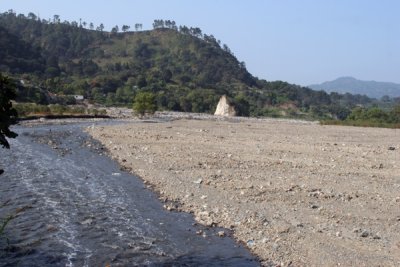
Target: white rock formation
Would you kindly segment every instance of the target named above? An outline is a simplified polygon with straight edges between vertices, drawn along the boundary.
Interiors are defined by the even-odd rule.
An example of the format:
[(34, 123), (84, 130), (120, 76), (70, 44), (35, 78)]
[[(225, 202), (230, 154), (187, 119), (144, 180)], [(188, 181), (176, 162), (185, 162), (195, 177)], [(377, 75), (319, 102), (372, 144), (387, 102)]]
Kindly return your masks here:
[(236, 116), (236, 111), (233, 105), (231, 105), (231, 104), (227, 98), (226, 95), (223, 95), (220, 99), (215, 112), (214, 115), (225, 116)]

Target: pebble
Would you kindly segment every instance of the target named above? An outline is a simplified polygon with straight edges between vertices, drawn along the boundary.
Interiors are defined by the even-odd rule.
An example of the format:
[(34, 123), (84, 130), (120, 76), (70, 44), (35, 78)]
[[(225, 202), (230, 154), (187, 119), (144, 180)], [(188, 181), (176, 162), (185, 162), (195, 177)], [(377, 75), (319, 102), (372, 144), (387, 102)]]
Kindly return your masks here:
[(361, 237), (365, 237), (364, 238), (369, 236), (371, 234), (366, 230), (365, 230), (361, 233)]
[(47, 231), (50, 232), (52, 232), (57, 231), (57, 227), (56, 227), (53, 225), (48, 225), (47, 227)]
[(255, 245), (255, 242), (252, 240), (248, 240), (247, 243), (248, 246), (250, 247)]
[(200, 184), (204, 181), (201, 179), (197, 179), (199, 180), (195, 180), (194, 183), (196, 184)]
[(90, 218), (87, 219), (79, 223), (83, 224), (81, 225), (88, 225), (92, 224), (93, 220)]
[(218, 231), (217, 235), (220, 237), (224, 237), (226, 235), (224, 231)]

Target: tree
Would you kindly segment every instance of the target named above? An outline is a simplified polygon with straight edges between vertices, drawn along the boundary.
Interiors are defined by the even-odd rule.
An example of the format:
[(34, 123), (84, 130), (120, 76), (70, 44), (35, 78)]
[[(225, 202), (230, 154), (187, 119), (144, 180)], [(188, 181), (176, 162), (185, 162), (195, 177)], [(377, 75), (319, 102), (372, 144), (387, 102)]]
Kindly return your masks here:
[(111, 33), (115, 34), (118, 33), (119, 29), (118, 25), (116, 25), (116, 26), (112, 28)]
[(31, 11), (28, 15), (28, 18), (32, 20), (37, 20), (37, 16), (33, 13)]
[(135, 97), (134, 99), (133, 110), (138, 114), (141, 116), (145, 115), (147, 113), (154, 114), (154, 113), (157, 109), (155, 96), (153, 93), (147, 92), (139, 92)]
[(164, 20), (160, 19), (161, 20), (154, 20), (153, 25), (153, 29), (162, 28), (164, 28), (165, 25)]
[(131, 27), (127, 25), (123, 25), (122, 27), (122, 31), (125, 32), (129, 30), (130, 28)]
[[(17, 115), (16, 110), (12, 106), (11, 100), (16, 99), (15, 86), (10, 79), (4, 76), (0, 72), (0, 145), (9, 150), (10, 146), (6, 138), (13, 138), (17, 137), (17, 134), (9, 129), (11, 125), (16, 123)], [(4, 171), (0, 169), (0, 175)]]
[(135, 30), (138, 31), (139, 31), (139, 28), (141, 30), (143, 25), (140, 23), (136, 23), (135, 26)]
[(60, 16), (58, 15), (54, 15), (53, 18), (53, 23), (57, 24), (60, 23)]
[(104, 26), (102, 22), (97, 28), (96, 30), (102, 32), (103, 32), (104, 28)]

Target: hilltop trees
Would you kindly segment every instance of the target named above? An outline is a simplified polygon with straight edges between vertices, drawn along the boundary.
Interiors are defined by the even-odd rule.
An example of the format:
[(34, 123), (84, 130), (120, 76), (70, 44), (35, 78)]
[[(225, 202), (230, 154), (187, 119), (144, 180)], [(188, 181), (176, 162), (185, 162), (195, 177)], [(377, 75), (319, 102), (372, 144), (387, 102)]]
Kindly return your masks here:
[(138, 31), (142, 29), (143, 25), (140, 23), (136, 23), (135, 26), (135, 30)]
[(130, 28), (131, 27), (127, 25), (123, 25), (122, 27), (122, 31), (125, 32), (129, 30)]
[(163, 19), (155, 19), (153, 23), (153, 29), (163, 28), (167, 28), (175, 30), (178, 30), (178, 28), (175, 21), (167, 20), (164, 21)]

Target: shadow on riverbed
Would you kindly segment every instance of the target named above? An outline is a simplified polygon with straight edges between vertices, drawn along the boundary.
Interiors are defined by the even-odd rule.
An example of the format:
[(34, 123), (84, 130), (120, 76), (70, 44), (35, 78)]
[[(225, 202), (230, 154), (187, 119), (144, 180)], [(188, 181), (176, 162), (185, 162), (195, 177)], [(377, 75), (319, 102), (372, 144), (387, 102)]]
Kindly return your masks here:
[[(259, 266), (258, 261), (242, 246), (229, 237), (217, 237), (218, 228), (208, 228), (197, 225), (190, 214), (165, 211), (154, 193), (148, 190), (139, 178), (122, 171), (118, 165), (106, 156), (105, 150), (101, 144), (82, 132), (81, 127), (93, 124), (74, 124), (54, 126), (37, 126), (32, 128), (16, 127), (19, 137), (11, 142), (12, 149), (5, 152), (3, 161), (6, 171), (2, 176), (2, 185), (0, 189), (0, 203), (10, 200), (0, 211), (0, 219), (22, 207), (28, 207), (15, 218), (7, 227), (5, 233), (9, 239), (9, 245), (3, 237), (0, 244), (3, 249), (0, 254), (2, 266), (104, 266), (108, 264), (117, 266)], [(200, 231), (204, 236), (196, 235)]]

